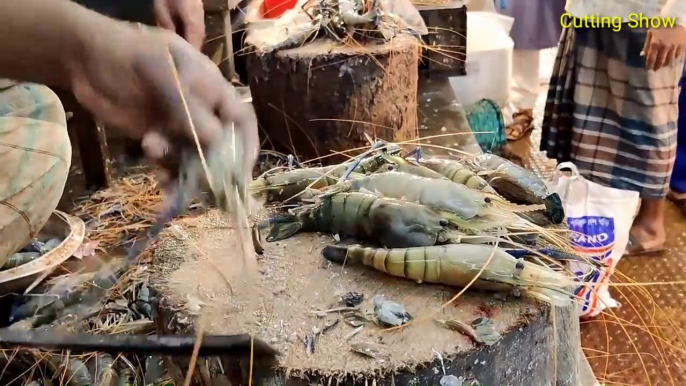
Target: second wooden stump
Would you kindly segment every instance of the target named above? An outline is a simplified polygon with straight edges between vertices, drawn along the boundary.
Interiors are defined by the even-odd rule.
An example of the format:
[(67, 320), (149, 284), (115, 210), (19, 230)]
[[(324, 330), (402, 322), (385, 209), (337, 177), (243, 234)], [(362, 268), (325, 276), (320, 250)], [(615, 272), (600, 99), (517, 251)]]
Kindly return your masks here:
[(353, 46), (344, 46), (328, 41), (317, 41), (298, 48), (267, 54), (252, 54), (248, 60), (249, 83), (262, 137), (277, 148), (287, 152), (295, 152), (303, 159), (309, 159), (357, 147), (369, 145), (363, 133), (390, 141), (400, 141), (414, 138), (417, 128), (417, 116), (418, 42), (413, 38), (401, 37), (384, 44), (373, 44)]

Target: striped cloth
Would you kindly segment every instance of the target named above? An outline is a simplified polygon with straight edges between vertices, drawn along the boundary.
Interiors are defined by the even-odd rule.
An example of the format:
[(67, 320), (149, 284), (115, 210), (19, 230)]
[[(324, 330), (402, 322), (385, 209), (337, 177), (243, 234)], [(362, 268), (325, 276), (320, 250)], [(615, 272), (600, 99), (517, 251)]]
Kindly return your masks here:
[(65, 112), (59, 98), (47, 87), (39, 85), (21, 83), (0, 79), (0, 267), (17, 250), (27, 245), (32, 236), (36, 236), (57, 206), (64, 189), (71, 161), (71, 148), (67, 131)]
[(591, 181), (618, 189), (637, 191), (643, 199), (663, 198), (667, 192), (676, 152), (679, 84), (683, 63), (675, 63), (658, 71), (646, 71), (645, 58), (640, 55), (647, 33), (645, 29), (630, 29), (625, 24), (619, 33), (606, 28), (590, 29), (564, 29), (551, 80), (544, 114), (541, 150), (559, 162), (571, 161), (576, 164), (581, 174)]

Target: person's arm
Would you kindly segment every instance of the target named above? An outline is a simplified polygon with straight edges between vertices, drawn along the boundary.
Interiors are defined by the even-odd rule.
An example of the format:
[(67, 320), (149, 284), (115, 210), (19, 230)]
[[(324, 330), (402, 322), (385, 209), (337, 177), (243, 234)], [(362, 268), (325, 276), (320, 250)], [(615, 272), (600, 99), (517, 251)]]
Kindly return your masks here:
[(641, 54), (646, 57), (646, 69), (656, 71), (677, 61), (681, 62), (686, 48), (686, 0), (667, 0), (660, 13), (661, 17), (675, 18), (675, 24), (673, 27), (653, 28), (649, 29), (644, 47)]
[(686, 26), (686, 0), (667, 0), (665, 5), (661, 11), (661, 17), (674, 18), (676, 19), (676, 25)]
[[(242, 132), (245, 168), (251, 168), (257, 157), (259, 146), (256, 118), (251, 106), (240, 102), (233, 87), (224, 79), (217, 66), (208, 58), (176, 34), (156, 28), (141, 28), (103, 16), (66, 0), (0, 0), (0, 77), (63, 87), (71, 91), (80, 103), (109, 128), (118, 129), (133, 138), (157, 138), (156, 143), (165, 143), (174, 147), (194, 147), (196, 134), (202, 146), (208, 147), (224, 137), (223, 132), (230, 128)], [(152, 159), (179, 153), (173, 151), (148, 151)], [(166, 146), (158, 145), (158, 149), (169, 150)]]
[(87, 46), (95, 44), (103, 38), (116, 39), (118, 34), (127, 31), (123, 28), (118, 28), (117, 22), (66, 0), (1, 0), (0, 6), (0, 77), (17, 80), (71, 88), (72, 73), (83, 56)]

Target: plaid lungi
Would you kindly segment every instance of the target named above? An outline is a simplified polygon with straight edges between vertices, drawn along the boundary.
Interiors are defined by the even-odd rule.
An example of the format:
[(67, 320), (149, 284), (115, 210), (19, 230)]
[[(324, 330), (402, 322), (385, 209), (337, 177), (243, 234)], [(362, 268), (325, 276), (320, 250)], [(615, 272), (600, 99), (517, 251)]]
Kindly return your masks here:
[(607, 28), (589, 29), (564, 29), (550, 84), (544, 115), (541, 148), (549, 157), (561, 162), (570, 161), (576, 164), (581, 174), (591, 181), (618, 189), (637, 191), (643, 199), (663, 198), (667, 192), (676, 152), (679, 82), (684, 62), (674, 63), (657, 71), (646, 71), (645, 58), (640, 55), (647, 35), (646, 29), (630, 29), (625, 24), (619, 33)]
[(57, 205), (62, 195), (71, 161), (71, 148), (67, 131), (65, 111), (57, 95), (45, 86), (21, 83), (0, 79), (0, 265), (4, 264), (11, 254), (28, 244), (31, 236), (36, 235), (47, 221)]

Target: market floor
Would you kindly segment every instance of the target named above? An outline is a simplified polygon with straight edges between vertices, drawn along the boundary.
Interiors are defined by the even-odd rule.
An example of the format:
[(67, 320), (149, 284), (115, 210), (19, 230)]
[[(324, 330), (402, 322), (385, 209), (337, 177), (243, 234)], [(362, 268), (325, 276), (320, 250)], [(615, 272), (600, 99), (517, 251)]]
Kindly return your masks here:
[[(667, 237), (667, 249), (661, 256), (624, 258), (619, 263), (613, 279), (615, 283), (622, 283), (610, 289), (612, 296), (622, 304), (619, 308), (610, 310), (591, 320), (582, 322), (582, 345), (599, 381), (608, 385), (685, 385), (686, 381), (686, 327), (686, 284), (665, 284), (672, 282), (686, 283), (686, 217), (670, 202), (666, 215)], [(529, 167), (543, 175), (549, 174), (551, 163), (539, 150), (541, 117), (545, 101), (545, 90), (540, 95), (535, 113), (537, 125), (531, 136), (511, 144), (511, 148), (526, 159)], [(542, 54), (541, 74), (550, 74), (555, 50)]]
[[(686, 284), (669, 284), (675, 282), (686, 283), (686, 217), (671, 202), (667, 208), (666, 218), (667, 236), (666, 250), (661, 256), (623, 258), (618, 264), (613, 280), (618, 285), (610, 288), (613, 297), (621, 304), (620, 308), (609, 310), (591, 320), (581, 321), (582, 345), (597, 378), (606, 385), (630, 385), (634, 386), (653, 385), (686, 385), (686, 301)], [(543, 174), (549, 172), (550, 161), (537, 151), (540, 138), (540, 125), (530, 136), (511, 146), (519, 154), (523, 154), (527, 165)]]

